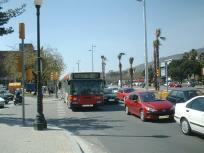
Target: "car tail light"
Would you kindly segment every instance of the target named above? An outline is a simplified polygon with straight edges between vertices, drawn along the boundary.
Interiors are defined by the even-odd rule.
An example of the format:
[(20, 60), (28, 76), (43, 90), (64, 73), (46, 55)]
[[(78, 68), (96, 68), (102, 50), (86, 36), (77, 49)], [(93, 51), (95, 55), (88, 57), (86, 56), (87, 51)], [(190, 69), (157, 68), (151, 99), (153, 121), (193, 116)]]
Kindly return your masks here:
[(98, 100), (102, 100), (104, 98), (101, 96), (96, 96), (95, 99)]
[(77, 96), (75, 96), (71, 95), (70, 97), (69, 95), (69, 101), (77, 101)]

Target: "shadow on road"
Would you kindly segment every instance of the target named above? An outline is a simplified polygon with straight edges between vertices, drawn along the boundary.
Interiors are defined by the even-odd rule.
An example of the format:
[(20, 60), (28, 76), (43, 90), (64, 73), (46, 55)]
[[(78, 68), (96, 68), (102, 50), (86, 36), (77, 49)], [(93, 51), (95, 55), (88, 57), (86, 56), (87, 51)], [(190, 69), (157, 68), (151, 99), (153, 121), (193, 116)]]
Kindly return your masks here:
[[(26, 121), (25, 119), (26, 123), (25, 125), (22, 124), (22, 118), (12, 117), (0, 117), (0, 123), (2, 124), (6, 124), (10, 126), (29, 126), (33, 126), (34, 119), (28, 119), (27, 117)], [(8, 116), (12, 115), (12, 116), (17, 114), (0, 114), (1, 116), (4, 115), (8, 115)]]
[(122, 111), (126, 110), (124, 108), (124, 106), (117, 104), (118, 105), (114, 104), (105, 104), (107, 105), (102, 105), (95, 108), (96, 107), (82, 107), (74, 109), (74, 112), (101, 112), (99, 111), (106, 112), (111, 112), (118, 111)]
[(93, 136), (93, 137), (97, 136), (102, 137), (129, 137), (133, 138), (135, 137), (150, 138), (168, 138), (171, 136), (163, 135), (152, 135), (148, 136), (142, 135), (117, 135), (107, 134), (109, 135), (101, 134), (75, 134), (76, 136), (89, 137)]
[(52, 124), (64, 129), (68, 130), (74, 133), (74, 134), (78, 134), (82, 131), (100, 130), (108, 129), (117, 127), (121, 127), (119, 126), (112, 126), (108, 123), (112, 122), (116, 122), (120, 123), (121, 122), (125, 122), (122, 120), (103, 120), (102, 117), (98, 116), (97, 117), (85, 118), (80, 118), (74, 117), (58, 119), (49, 119), (46, 121), (50, 123), (48, 124)]

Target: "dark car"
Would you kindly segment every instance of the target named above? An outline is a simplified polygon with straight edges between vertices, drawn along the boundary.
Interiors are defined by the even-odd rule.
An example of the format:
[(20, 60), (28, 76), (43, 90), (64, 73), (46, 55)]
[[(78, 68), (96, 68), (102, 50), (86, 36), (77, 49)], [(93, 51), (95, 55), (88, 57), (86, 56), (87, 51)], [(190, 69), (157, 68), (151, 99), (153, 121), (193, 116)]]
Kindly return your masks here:
[(105, 88), (104, 91), (104, 101), (105, 105), (107, 103), (113, 103), (118, 104), (119, 100), (116, 95), (114, 91), (114, 88)]
[(0, 97), (4, 99), (5, 100), (5, 104), (8, 104), (9, 100), (8, 95), (7, 97), (4, 93), (0, 93)]
[(196, 96), (203, 95), (203, 94), (200, 90), (192, 88), (177, 88), (179, 89), (175, 89), (171, 90), (167, 97), (167, 100), (174, 104), (175, 105), (177, 103), (181, 103), (185, 102), (190, 99)]

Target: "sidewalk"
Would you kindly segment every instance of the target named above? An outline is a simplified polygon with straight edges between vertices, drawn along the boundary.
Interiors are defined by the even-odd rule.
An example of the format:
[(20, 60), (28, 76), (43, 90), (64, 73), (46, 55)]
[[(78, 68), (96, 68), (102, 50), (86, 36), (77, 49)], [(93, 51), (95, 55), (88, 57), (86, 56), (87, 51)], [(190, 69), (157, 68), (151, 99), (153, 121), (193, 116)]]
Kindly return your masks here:
[(0, 110), (0, 152), (3, 153), (79, 153), (83, 152), (80, 149), (80, 148), (71, 135), (66, 131), (62, 129), (49, 125), (48, 126), (47, 130), (39, 131), (34, 130), (33, 126), (31, 121), (26, 121), (26, 126), (22, 126), (21, 121), (21, 114), (16, 114), (13, 112), (20, 108), (11, 105), (10, 103), (11, 106), (7, 108), (1, 109)]

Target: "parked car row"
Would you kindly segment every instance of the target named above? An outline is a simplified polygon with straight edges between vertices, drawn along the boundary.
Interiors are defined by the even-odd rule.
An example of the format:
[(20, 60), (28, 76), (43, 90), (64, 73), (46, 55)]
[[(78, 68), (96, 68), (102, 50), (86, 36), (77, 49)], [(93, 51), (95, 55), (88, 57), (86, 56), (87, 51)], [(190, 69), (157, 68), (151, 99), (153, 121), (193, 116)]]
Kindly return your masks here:
[(8, 104), (10, 102), (8, 101), (13, 101), (14, 97), (14, 95), (13, 94), (6, 90), (0, 90), (0, 107), (3, 108), (4, 108), (5, 104)]
[(162, 99), (158, 92), (152, 91), (138, 91), (132, 88), (121, 88), (115, 93), (110, 94), (110, 96), (106, 96), (106, 92), (104, 92), (104, 98), (106, 102), (112, 102), (119, 103), (115, 101), (121, 100), (124, 101), (125, 109), (126, 114), (128, 115), (132, 114), (139, 117), (143, 121), (163, 119), (165, 118), (171, 120), (175, 120), (180, 126), (183, 133), (187, 135), (192, 132), (196, 132), (204, 134), (204, 97), (203, 93), (199, 90), (194, 88), (176, 88), (170, 91), (166, 99), (167, 100)]

